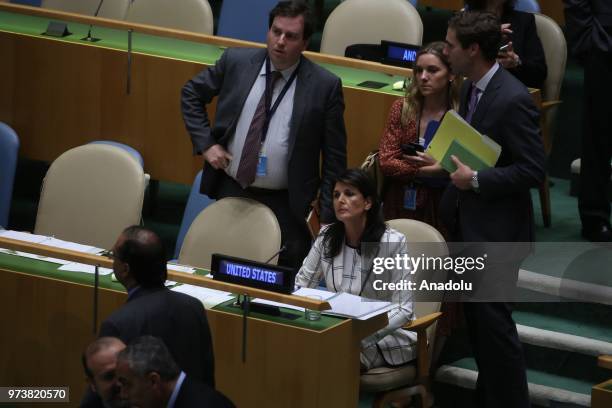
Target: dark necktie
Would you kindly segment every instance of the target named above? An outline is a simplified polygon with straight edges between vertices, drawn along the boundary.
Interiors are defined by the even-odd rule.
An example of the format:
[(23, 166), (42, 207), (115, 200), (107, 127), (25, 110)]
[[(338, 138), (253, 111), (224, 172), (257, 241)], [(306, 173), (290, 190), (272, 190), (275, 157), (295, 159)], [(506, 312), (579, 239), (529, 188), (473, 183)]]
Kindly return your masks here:
[[(266, 107), (265, 100), (266, 92), (264, 91), (258, 104), (247, 134), (242, 152), (240, 161), (236, 176), (236, 179), (241, 186), (245, 188), (252, 184), (255, 178), (257, 167), (258, 159), (266, 116)], [(272, 95), (276, 81), (283, 75), (278, 71), (272, 71), (270, 74), (270, 93)]]
[(477, 88), (473, 83), (472, 85), (470, 94), (470, 98), (468, 102), (467, 112), (466, 113), (465, 120), (469, 123), (471, 123), (474, 112), (475, 112), (478, 101), (478, 96), (480, 95), (481, 91), (481, 90)]

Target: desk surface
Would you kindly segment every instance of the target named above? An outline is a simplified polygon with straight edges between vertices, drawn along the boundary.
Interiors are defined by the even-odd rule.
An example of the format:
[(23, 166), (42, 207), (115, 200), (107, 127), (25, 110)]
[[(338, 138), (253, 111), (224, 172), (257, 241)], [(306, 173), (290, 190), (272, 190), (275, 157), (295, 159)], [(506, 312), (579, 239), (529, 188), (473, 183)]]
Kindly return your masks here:
[[(99, 26), (94, 26), (91, 34), (101, 40), (94, 43), (86, 43), (80, 40), (88, 34), (89, 25), (76, 22), (65, 21), (68, 25), (69, 31), (73, 34), (60, 39), (42, 35), (46, 30), (50, 19), (46, 17), (35, 16), (15, 13), (6, 11), (0, 11), (0, 31), (49, 39), (88, 46), (99, 47), (124, 51), (128, 50), (128, 36), (127, 31)], [(222, 45), (204, 43), (142, 33), (135, 31), (132, 36), (132, 51), (136, 53), (210, 65), (216, 62), (227, 47)], [(332, 63), (317, 62), (321, 65), (341, 78), (345, 87), (354, 87), (371, 91), (401, 96), (402, 92), (392, 90), (391, 86), (394, 82), (403, 80), (405, 76), (387, 74), (366, 69), (355, 68)], [(389, 84), (377, 90), (357, 85), (367, 80)], [(245, 43), (239, 45), (247, 46), (251, 44)], [(396, 71), (402, 72), (402, 68)], [(409, 74), (409, 70), (403, 70)]]

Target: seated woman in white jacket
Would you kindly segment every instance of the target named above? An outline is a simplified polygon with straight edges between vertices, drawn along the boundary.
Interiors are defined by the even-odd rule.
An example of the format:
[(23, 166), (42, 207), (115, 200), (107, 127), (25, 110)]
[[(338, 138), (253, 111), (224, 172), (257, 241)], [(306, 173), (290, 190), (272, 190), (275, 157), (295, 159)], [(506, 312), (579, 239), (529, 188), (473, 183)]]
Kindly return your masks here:
[(333, 188), (333, 205), (337, 221), (322, 229), (311, 249), (296, 277), (296, 285), (303, 287), (317, 287), (321, 279), (325, 279), (328, 290), (336, 292), (345, 292), (366, 298), (393, 302), (397, 305), (388, 312), (389, 325), (362, 341), (361, 363), (362, 369), (370, 369), (376, 367), (401, 365), (415, 358), (416, 335), (401, 328), (414, 319), (413, 311), (412, 294), (408, 291), (375, 290), (373, 285), (375, 280), (386, 282), (398, 282), (410, 279), (410, 269), (396, 269), (386, 270), (379, 274), (373, 273), (373, 262), (376, 257), (395, 257), (407, 253), (406, 239), (403, 234), (386, 226), (382, 217), (380, 201), (376, 194), (374, 183), (364, 171), (355, 169), (348, 169), (338, 178)]

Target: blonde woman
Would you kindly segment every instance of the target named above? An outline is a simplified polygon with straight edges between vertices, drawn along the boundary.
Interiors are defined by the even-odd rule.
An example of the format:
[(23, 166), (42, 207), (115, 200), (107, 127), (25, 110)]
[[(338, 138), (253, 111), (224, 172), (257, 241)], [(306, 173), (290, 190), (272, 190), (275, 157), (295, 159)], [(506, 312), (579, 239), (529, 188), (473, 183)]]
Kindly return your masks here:
[(452, 74), (448, 61), (443, 52), (445, 42), (434, 42), (423, 47), (417, 55), (413, 72), (413, 79), (406, 91), (405, 97), (396, 101), (391, 108), (384, 132), (380, 140), (379, 155), (381, 170), (386, 180), (385, 190), (383, 194), (383, 207), (385, 219), (406, 218), (421, 220), (433, 226), (445, 234), (445, 230), (437, 216), (439, 199), (446, 181), (446, 174), (439, 164), (435, 162), (427, 155), (408, 155), (407, 146), (411, 143), (424, 144), (427, 128), (431, 121), (440, 121), (447, 111), (458, 107), (459, 80)]

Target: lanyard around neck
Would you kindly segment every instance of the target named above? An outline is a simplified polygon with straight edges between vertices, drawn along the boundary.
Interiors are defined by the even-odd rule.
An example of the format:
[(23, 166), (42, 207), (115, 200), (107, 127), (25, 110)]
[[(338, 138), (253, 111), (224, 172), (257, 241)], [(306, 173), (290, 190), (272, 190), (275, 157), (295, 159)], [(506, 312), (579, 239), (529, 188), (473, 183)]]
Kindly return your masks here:
[(269, 58), (265, 58), (265, 103), (266, 113), (261, 141), (262, 145), (264, 143), (266, 137), (269, 124), (280, 103), (288, 90), (291, 86), (297, 75), (301, 62), (301, 57), (298, 64), (273, 104), (271, 104), (273, 91), (272, 87), (270, 62)]

